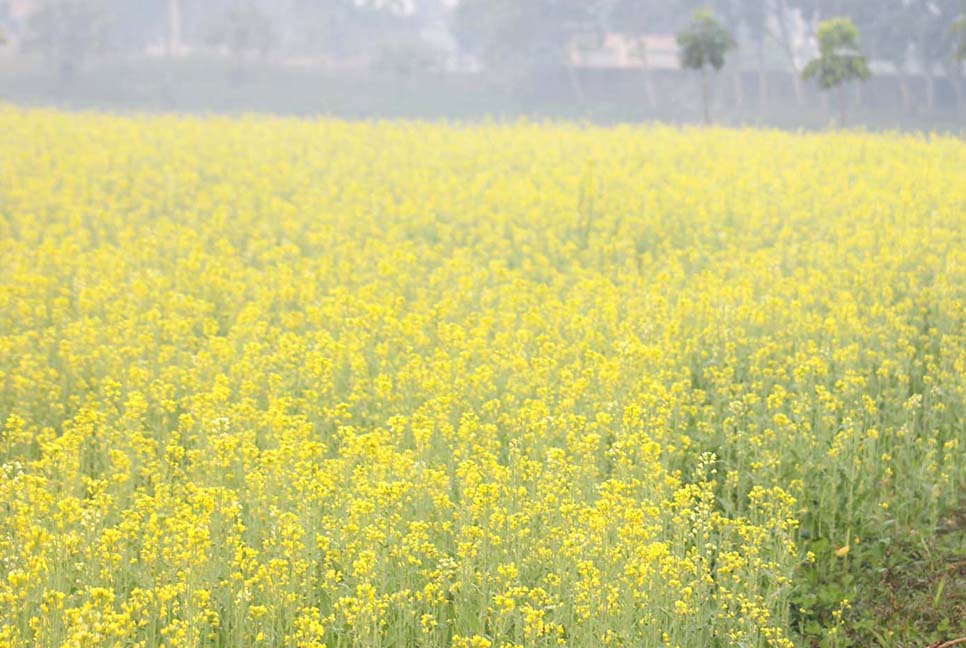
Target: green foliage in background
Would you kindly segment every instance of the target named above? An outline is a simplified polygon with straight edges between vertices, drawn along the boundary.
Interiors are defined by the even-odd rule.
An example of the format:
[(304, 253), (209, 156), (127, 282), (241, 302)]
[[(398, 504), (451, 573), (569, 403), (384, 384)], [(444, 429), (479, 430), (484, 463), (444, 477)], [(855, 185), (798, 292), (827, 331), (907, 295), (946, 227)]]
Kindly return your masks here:
[(695, 13), (690, 24), (678, 34), (677, 39), (680, 49), (681, 63), (685, 68), (699, 70), (710, 67), (718, 72), (724, 65), (726, 52), (734, 48), (737, 44), (733, 36), (718, 21), (710, 10), (704, 9)]
[(24, 49), (29, 52), (36, 52), (58, 67), (62, 78), (66, 80), (73, 76), (77, 68), (93, 55), (105, 49), (112, 15), (105, 0), (40, 0), (27, 22), (23, 43)]
[(803, 71), (803, 77), (808, 80), (815, 78), (821, 88), (827, 90), (849, 82), (866, 80), (871, 76), (866, 58), (859, 49), (859, 33), (852, 21), (846, 18), (839, 18), (823, 22), (818, 29), (819, 56), (811, 61)]
[(702, 96), (704, 108), (705, 122), (709, 124), (711, 120), (710, 109), (710, 82), (706, 73), (709, 68), (717, 72), (724, 66), (726, 53), (737, 46), (734, 36), (718, 21), (710, 9), (702, 9), (695, 12), (689, 25), (677, 35), (677, 41), (680, 48), (681, 65), (685, 68), (704, 72), (702, 84)]
[(871, 75), (866, 57), (861, 53), (859, 32), (851, 20), (847, 18), (836, 18), (822, 23), (818, 28), (819, 55), (804, 68), (802, 75), (805, 80), (815, 79), (822, 90), (838, 89), (838, 100), (841, 126), (845, 124), (847, 103), (842, 88), (845, 84), (867, 80)]
[(217, 14), (208, 25), (206, 41), (209, 45), (226, 48), (233, 56), (239, 57), (252, 53), (263, 55), (267, 53), (273, 44), (274, 38), (273, 26), (270, 18), (254, 3), (250, 1), (238, 2), (226, 10)]
[(955, 22), (953, 30), (959, 37), (959, 43), (956, 52), (956, 59), (961, 62), (966, 61), (966, 12)]

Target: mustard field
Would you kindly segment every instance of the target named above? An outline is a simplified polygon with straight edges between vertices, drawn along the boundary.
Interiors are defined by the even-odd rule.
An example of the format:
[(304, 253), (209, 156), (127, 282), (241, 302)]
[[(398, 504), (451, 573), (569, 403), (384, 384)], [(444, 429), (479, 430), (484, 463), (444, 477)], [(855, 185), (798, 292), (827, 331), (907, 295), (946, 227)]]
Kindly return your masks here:
[[(456, 125), (65, 114), (0, 107), (0, 646), (573, 647), (844, 646), (853, 642), (864, 575), (881, 565), (889, 542), (923, 546), (963, 508), (966, 489), (966, 141), (952, 137), (559, 125)], [(952, 613), (930, 638), (952, 639), (966, 623)], [(885, 623), (873, 629), (885, 644), (898, 631)], [(956, 580), (946, 579), (935, 602), (955, 594)]]

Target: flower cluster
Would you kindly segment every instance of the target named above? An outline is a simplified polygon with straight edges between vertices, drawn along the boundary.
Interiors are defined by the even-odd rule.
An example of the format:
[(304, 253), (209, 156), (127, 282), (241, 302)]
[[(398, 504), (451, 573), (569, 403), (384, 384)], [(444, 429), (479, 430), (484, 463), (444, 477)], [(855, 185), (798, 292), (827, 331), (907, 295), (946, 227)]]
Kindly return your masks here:
[(459, 126), (240, 118), (112, 117), (2, 108), (0, 129), (0, 646), (629, 646), (796, 646), (791, 600), (800, 570), (841, 557), (808, 554), (802, 535), (846, 547), (883, 524), (926, 528), (966, 484), (966, 181), (966, 145), (954, 138), (562, 126)]

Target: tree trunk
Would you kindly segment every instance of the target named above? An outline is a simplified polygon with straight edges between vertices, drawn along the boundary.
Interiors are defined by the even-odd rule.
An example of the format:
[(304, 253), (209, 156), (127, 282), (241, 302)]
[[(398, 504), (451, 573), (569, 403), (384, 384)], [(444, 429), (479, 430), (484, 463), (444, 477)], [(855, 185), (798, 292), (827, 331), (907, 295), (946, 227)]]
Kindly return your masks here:
[(962, 73), (961, 64), (954, 60), (949, 60), (943, 63), (947, 78), (951, 85), (955, 94), (956, 104), (957, 111), (962, 112), (966, 106), (966, 88), (964, 88), (964, 81)]
[(168, 16), (168, 29), (167, 50), (169, 56), (174, 56), (179, 53), (181, 46), (181, 0), (167, 0)]
[(706, 125), (710, 126), (712, 122), (711, 117), (710, 101), (711, 97), (710, 80), (710, 76), (706, 69), (702, 69), (702, 99), (704, 111), (704, 120)]
[(58, 76), (60, 87), (63, 88), (73, 82), (77, 73), (77, 62), (69, 57), (62, 57), (58, 64)]
[(781, 34), (781, 44), (789, 61), (789, 64), (792, 70), (793, 85), (797, 105), (801, 105), (803, 100), (800, 73), (797, 66), (790, 30), (787, 23), (787, 8), (785, 0), (778, 0), (777, 14), (778, 12), (778, 22)]
[(765, 44), (764, 37), (758, 40), (757, 49), (758, 81), (758, 101), (760, 113), (763, 113), (767, 104), (768, 96), (768, 88), (767, 71), (765, 61)]
[(839, 128), (845, 129), (846, 125), (846, 119), (847, 97), (845, 90), (844, 84), (840, 84), (836, 90), (839, 106)]
[(933, 66), (931, 61), (926, 61), (925, 66), (926, 98), (927, 110), (931, 113), (935, 108), (935, 82)]
[(797, 105), (801, 106), (803, 103), (803, 91), (802, 82), (799, 71), (797, 69), (793, 69), (792, 77), (794, 93)]
[(657, 95), (655, 90), (653, 77), (648, 58), (646, 48), (646, 44), (642, 38), (639, 45), (639, 57), (642, 65), (643, 77), (643, 81), (646, 99), (650, 110), (657, 111)]
[(737, 113), (744, 105), (744, 93), (743, 80), (740, 68), (736, 62), (736, 66), (732, 72), (732, 82), (735, 108)]
[(579, 107), (582, 108), (585, 106), (585, 97), (581, 83), (575, 69), (570, 62), (566, 62), (565, 65), (570, 82), (574, 93), (575, 99)]
[(903, 112), (908, 115), (912, 110), (912, 95), (909, 78), (908, 74), (903, 71), (899, 77), (899, 87)]

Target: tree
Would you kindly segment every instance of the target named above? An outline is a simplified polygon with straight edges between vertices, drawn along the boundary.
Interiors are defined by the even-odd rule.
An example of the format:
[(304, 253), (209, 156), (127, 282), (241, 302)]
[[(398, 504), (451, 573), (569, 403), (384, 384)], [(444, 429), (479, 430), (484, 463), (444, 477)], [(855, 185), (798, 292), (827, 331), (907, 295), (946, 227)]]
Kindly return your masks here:
[(913, 94), (910, 84), (908, 63), (914, 34), (910, 27), (918, 19), (917, 12), (921, 9), (906, 0), (882, 0), (879, 5), (853, 8), (850, 16), (863, 36), (863, 42), (870, 58), (887, 61), (893, 65), (896, 71), (902, 107), (905, 112), (911, 111), (913, 104)]
[(710, 104), (711, 96), (709, 68), (716, 73), (724, 66), (726, 53), (737, 45), (731, 33), (718, 22), (710, 10), (704, 9), (695, 12), (689, 25), (677, 35), (680, 52), (681, 63), (684, 68), (699, 71), (702, 75), (702, 98), (704, 110), (705, 124), (711, 124)]
[(766, 57), (766, 51), (767, 37), (769, 33), (768, 26), (770, 11), (769, 3), (764, 0), (732, 0), (742, 24), (746, 27), (748, 35), (755, 45), (758, 83), (758, 100), (759, 110), (763, 111), (768, 100), (768, 87)]
[[(9, 17), (9, 7), (6, 2), (0, 1), (0, 20), (6, 21)], [(7, 44), (7, 40), (6, 33), (3, 27), (0, 25), (0, 47), (1, 47)]]
[[(757, 70), (757, 94), (760, 111), (764, 109), (768, 96), (767, 59), (766, 55), (768, 42), (770, 38), (785, 51), (785, 43), (782, 39), (782, 34), (788, 37), (788, 50), (789, 60), (793, 68), (795, 63), (791, 31), (781, 29), (785, 19), (779, 15), (782, 6), (772, 0), (706, 0), (707, 4), (720, 19), (724, 27), (734, 34), (741, 34), (745, 38), (737, 37), (739, 49), (745, 49), (745, 41), (754, 46), (754, 53)], [(741, 76), (741, 63), (737, 57), (730, 57), (734, 63), (731, 68), (736, 108), (743, 103), (744, 88)], [(779, 28), (779, 34), (772, 33), (772, 26)], [(796, 89), (796, 98), (801, 94)], [(798, 81), (797, 72), (794, 80)]]
[(111, 14), (105, 0), (41, 0), (29, 17), (24, 42), (25, 50), (38, 52), (58, 68), (62, 80), (67, 80), (73, 76), (78, 66), (82, 65), (88, 58), (105, 47), (111, 19)]
[[(412, 22), (412, 13), (407, 13), (405, 3), (398, 0), (291, 0), (288, 11), (281, 13), (280, 17), (296, 17), (295, 24), (291, 26), (289, 46), (297, 52), (314, 56), (321, 56), (330, 61), (349, 59), (370, 59), (381, 55), (383, 42), (397, 38)], [(412, 7), (414, 13), (421, 5)]]
[(566, 68), (579, 98), (581, 92), (569, 60), (569, 49), (575, 37), (599, 34), (602, 21), (600, 3), (596, 0), (462, 0), (453, 14), (454, 32), (464, 50), (477, 56), (483, 64), (491, 70), (506, 73), (552, 68)]
[(961, 105), (964, 101), (960, 67), (952, 56), (957, 46), (949, 28), (965, 6), (961, 0), (856, 0), (780, 0), (799, 11), (807, 25), (819, 24), (824, 20), (839, 16), (848, 16), (861, 34), (869, 56), (892, 63), (900, 74), (899, 81), (904, 107), (911, 108), (915, 94), (909, 86), (910, 61), (915, 61), (925, 80), (926, 88), (924, 95), (927, 108), (933, 110), (935, 103), (936, 72), (940, 68), (944, 68)]
[(746, 20), (749, 8), (760, 5), (760, 0), (707, 0), (706, 7), (712, 11), (725, 29), (734, 36), (737, 50), (730, 58), (726, 67), (731, 80), (733, 99), (735, 108), (740, 109), (744, 103), (744, 88), (740, 56), (736, 55), (741, 51), (742, 39), (739, 35), (747, 37), (750, 24)]
[(208, 26), (206, 41), (210, 46), (224, 47), (231, 55), (235, 63), (234, 75), (237, 81), (242, 75), (242, 65), (245, 57), (252, 54), (265, 56), (275, 40), (271, 18), (257, 7), (251, 0), (239, 0), (226, 10), (217, 14)]
[(836, 89), (839, 101), (840, 123), (845, 124), (847, 102), (844, 92), (844, 87), (847, 83), (866, 80), (871, 76), (867, 61), (859, 48), (860, 43), (859, 32), (849, 18), (834, 18), (821, 23), (818, 30), (819, 54), (817, 58), (809, 62), (803, 71), (803, 78), (807, 80), (815, 79), (822, 90)]
[(929, 112), (935, 108), (937, 67), (946, 64), (951, 58), (953, 38), (948, 26), (956, 19), (952, 12), (952, 0), (947, 0), (936, 2), (932, 0), (909, 0), (911, 9), (905, 28), (911, 34), (916, 58), (922, 71), (926, 84), (926, 104)]
[(905, 4), (919, 0), (877, 0), (873, 2), (866, 0), (775, 0), (780, 7), (782, 37), (787, 54), (792, 61), (792, 66), (795, 70), (795, 85), (797, 96), (801, 99), (801, 72), (794, 62), (795, 52), (790, 40), (791, 36), (788, 21), (797, 14), (803, 22), (808, 39), (817, 38), (817, 28), (822, 21), (846, 15), (860, 24), (864, 34), (869, 27), (869, 17), (879, 15), (891, 15), (890, 5)]
[(677, 3), (670, 6), (663, 0), (613, 0), (605, 9), (605, 23), (608, 30), (621, 34), (632, 42), (634, 46), (633, 54), (642, 66), (644, 87), (649, 106), (653, 109), (657, 108), (657, 92), (654, 86), (647, 48), (646, 34), (674, 31), (680, 9)]
[(964, 1), (961, 14), (956, 18), (950, 31), (953, 36), (953, 47), (954, 51), (952, 57), (945, 62), (947, 73), (956, 93), (959, 111), (966, 109), (966, 78), (964, 78), (964, 63), (966, 63), (966, 3)]
[(418, 74), (438, 70), (441, 66), (441, 54), (432, 45), (417, 38), (400, 39), (384, 44), (381, 50), (377, 53), (370, 66), (372, 70), (388, 74), (396, 78), (402, 88), (405, 88), (410, 79)]
[(168, 54), (170, 56), (176, 55), (180, 50), (182, 45), (181, 41), (182, 37), (182, 19), (181, 0), (167, 0), (167, 14), (166, 18), (167, 30), (165, 41)]
[(790, 20), (793, 14), (794, 7), (785, 0), (774, 0), (772, 15), (777, 32), (769, 29), (769, 33), (785, 55), (788, 65), (791, 70), (796, 103), (801, 106), (803, 98), (802, 86), (797, 55), (797, 49)]

